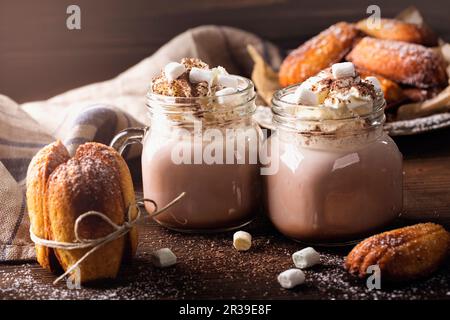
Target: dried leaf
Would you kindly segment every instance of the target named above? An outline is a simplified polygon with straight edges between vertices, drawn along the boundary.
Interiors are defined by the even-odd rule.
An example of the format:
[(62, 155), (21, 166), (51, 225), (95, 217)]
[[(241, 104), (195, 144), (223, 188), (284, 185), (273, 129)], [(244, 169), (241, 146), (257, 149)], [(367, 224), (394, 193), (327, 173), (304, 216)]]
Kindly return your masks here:
[(278, 74), (266, 63), (262, 57), (258, 52), (252, 45), (248, 45), (247, 49), (251, 57), (254, 62), (254, 65), (251, 77), (259, 94), (267, 105), (270, 105), (272, 97), (275, 92), (281, 88), (278, 81)]

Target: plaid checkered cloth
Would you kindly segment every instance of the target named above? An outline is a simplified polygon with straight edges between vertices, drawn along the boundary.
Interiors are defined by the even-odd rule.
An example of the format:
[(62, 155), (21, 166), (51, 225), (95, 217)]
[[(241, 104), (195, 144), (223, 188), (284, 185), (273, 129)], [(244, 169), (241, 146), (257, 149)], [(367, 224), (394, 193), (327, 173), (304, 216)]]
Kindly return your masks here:
[[(80, 145), (88, 141), (95, 141), (107, 144), (118, 131), (133, 126), (143, 126), (142, 119), (146, 119), (145, 97), (152, 77), (157, 74), (166, 63), (179, 60), (184, 57), (198, 57), (213, 66), (222, 65), (231, 73), (250, 76), (252, 67), (252, 62), (246, 50), (246, 45), (251, 44), (274, 66), (279, 65), (281, 58), (277, 48), (271, 44), (263, 41), (255, 35), (228, 27), (204, 26), (189, 30), (173, 39), (152, 55), (111, 80), (86, 86), (63, 93), (46, 101), (32, 102), (19, 105), (8, 97), (0, 95), (0, 261), (15, 261), (35, 259), (34, 246), (29, 237), (29, 223), (25, 198), (25, 183), (28, 164), (36, 152), (45, 145), (57, 139), (61, 139), (71, 153)], [(138, 153), (131, 150), (127, 156), (131, 157)]]

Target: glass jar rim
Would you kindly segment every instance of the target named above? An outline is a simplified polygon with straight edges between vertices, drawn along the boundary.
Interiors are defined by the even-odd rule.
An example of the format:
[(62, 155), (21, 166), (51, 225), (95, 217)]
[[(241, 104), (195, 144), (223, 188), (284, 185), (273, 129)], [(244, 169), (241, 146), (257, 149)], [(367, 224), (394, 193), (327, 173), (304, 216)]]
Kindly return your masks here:
[(174, 125), (184, 126), (188, 126), (199, 121), (206, 125), (213, 126), (223, 125), (245, 119), (256, 111), (256, 106), (254, 102), (256, 98), (253, 82), (249, 79), (240, 76), (236, 76), (239, 82), (238, 91), (218, 96), (214, 95), (204, 97), (180, 97), (168, 96), (154, 93), (150, 90), (147, 94), (147, 100), (146, 102), (148, 113), (151, 118), (156, 117), (161, 120), (166, 120)]

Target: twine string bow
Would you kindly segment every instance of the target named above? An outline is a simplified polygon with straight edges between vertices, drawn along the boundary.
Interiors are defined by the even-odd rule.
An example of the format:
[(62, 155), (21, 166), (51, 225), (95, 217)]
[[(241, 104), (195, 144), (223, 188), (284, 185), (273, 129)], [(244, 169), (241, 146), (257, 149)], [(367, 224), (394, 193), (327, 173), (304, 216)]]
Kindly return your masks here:
[[(140, 221), (148, 217), (153, 218), (166, 210), (178, 202), (186, 194), (183, 192), (165, 206), (158, 210), (156, 202), (150, 199), (145, 199), (138, 200), (134, 203), (129, 205), (127, 215), (127, 219), (121, 226), (112, 221), (109, 217), (102, 213), (97, 211), (89, 211), (82, 214), (75, 220), (74, 227), (75, 242), (63, 242), (44, 239), (36, 236), (30, 226), (30, 239), (36, 244), (55, 249), (74, 250), (92, 248), (72, 265), (60, 276), (52, 284), (56, 284), (69, 274), (83, 262), (88, 257), (97, 250), (106, 244), (121, 237), (127, 233)], [(79, 231), (80, 225), (83, 220), (92, 216), (96, 216), (100, 218), (112, 227), (114, 231), (102, 237), (91, 239), (81, 237)], [(146, 202), (151, 202), (155, 208), (153, 212), (149, 214), (146, 210), (147, 215), (143, 216), (141, 213), (141, 208)], [(134, 205), (137, 209), (137, 213), (136, 217), (132, 218), (132, 209)]]

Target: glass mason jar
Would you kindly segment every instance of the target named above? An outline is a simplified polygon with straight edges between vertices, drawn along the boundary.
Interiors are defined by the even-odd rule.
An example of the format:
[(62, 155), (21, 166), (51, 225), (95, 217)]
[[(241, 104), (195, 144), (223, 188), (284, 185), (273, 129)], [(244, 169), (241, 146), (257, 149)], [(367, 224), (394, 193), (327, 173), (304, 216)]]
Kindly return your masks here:
[[(142, 155), (142, 173), (144, 197), (152, 199), (160, 206), (167, 204), (181, 193), (186, 193), (182, 199), (168, 210), (154, 218), (158, 223), (170, 229), (186, 232), (199, 232), (222, 231), (238, 228), (250, 222), (255, 216), (259, 208), (261, 188), (258, 159), (257, 155), (262, 132), (252, 118), (255, 108), (255, 91), (251, 80), (238, 76), (239, 88), (238, 92), (218, 97), (177, 97), (165, 96), (150, 92), (146, 95), (149, 119), (149, 126), (145, 128), (130, 128), (118, 134), (111, 144), (121, 152), (129, 143), (141, 142), (143, 146)], [(148, 204), (147, 210), (153, 210), (152, 204)]]
[(383, 130), (385, 101), (382, 95), (376, 99), (372, 111), (364, 115), (341, 115), (334, 113), (332, 117), (323, 117), (326, 108), (296, 105), (283, 101), (283, 97), (294, 92), (298, 84), (276, 92), (272, 101), (272, 110), (276, 131), (267, 141), (267, 145), (271, 151), (270, 157), (271, 173), (265, 176), (268, 215), (276, 228), (285, 235), (296, 240), (324, 245), (351, 242), (381, 228), (398, 216), (402, 208), (402, 156), (393, 140)]

